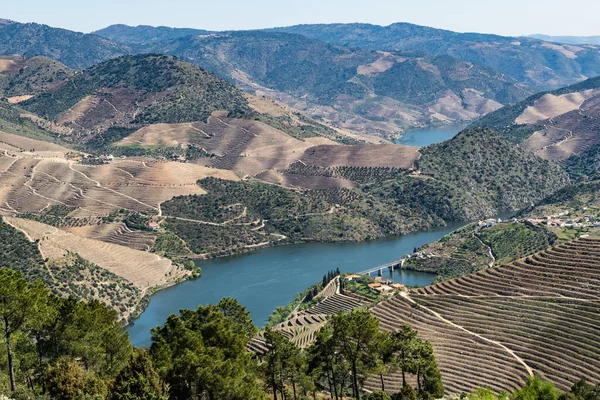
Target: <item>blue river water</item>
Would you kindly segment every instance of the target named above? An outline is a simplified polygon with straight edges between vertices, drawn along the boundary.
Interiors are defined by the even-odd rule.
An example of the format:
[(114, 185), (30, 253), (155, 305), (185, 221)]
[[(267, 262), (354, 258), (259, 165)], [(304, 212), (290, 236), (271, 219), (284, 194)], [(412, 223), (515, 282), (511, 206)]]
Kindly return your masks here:
[[(358, 243), (312, 243), (272, 247), (248, 254), (217, 259), (197, 261), (202, 270), (202, 277), (196, 280), (185, 282), (161, 291), (152, 296), (149, 306), (135, 322), (127, 327), (132, 343), (137, 346), (148, 346), (150, 342), (150, 329), (164, 323), (169, 315), (183, 309), (194, 309), (203, 304), (213, 304), (225, 297), (235, 298), (249, 310), (254, 322), (258, 326), (262, 326), (276, 306), (290, 303), (299, 292), (318, 281), (330, 270), (338, 268), (343, 272), (356, 272), (387, 263), (412, 252), (414, 248), (435, 241), (461, 225), (449, 226), (392, 238)], [(430, 284), (434, 278), (432, 274), (397, 270), (390, 276), (386, 269), (384, 276), (410, 286), (424, 286)]]
[[(399, 237), (359, 243), (311, 243), (274, 247), (243, 255), (196, 262), (202, 269), (202, 277), (198, 280), (186, 282), (158, 292), (152, 298), (148, 307), (137, 320), (126, 328), (130, 335), (131, 342), (137, 346), (148, 346), (150, 342), (150, 329), (164, 323), (169, 315), (183, 309), (195, 309), (200, 305), (216, 303), (224, 297), (234, 297), (249, 310), (255, 324), (261, 327), (276, 307), (290, 303), (299, 292), (318, 281), (330, 270), (338, 268), (343, 272), (357, 272), (392, 261), (412, 252), (414, 248), (437, 240), (462, 225), (458, 224)], [(447, 125), (441, 127), (415, 130), (407, 132), (396, 143), (405, 145), (423, 146), (447, 140), (455, 136), (466, 125)], [(383, 275), (408, 286), (426, 286), (432, 282), (434, 275), (420, 272), (396, 270), (390, 277), (388, 271)]]
[(459, 132), (465, 128), (468, 124), (452, 124), (436, 127), (411, 130), (404, 133), (402, 135), (396, 142), (398, 144), (412, 146), (423, 147), (435, 143), (439, 143), (451, 139)]

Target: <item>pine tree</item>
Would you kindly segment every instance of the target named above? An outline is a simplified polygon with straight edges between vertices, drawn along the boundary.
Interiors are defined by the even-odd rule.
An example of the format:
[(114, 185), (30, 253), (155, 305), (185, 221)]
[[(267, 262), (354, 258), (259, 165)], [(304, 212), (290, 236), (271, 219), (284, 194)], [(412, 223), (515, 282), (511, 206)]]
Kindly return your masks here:
[(166, 386), (154, 369), (148, 353), (144, 350), (140, 350), (137, 354), (132, 355), (128, 365), (123, 369), (117, 377), (111, 389), (108, 400), (134, 400), (138, 399), (145, 400), (168, 400), (168, 395)]
[(15, 392), (16, 388), (13, 357), (13, 335), (29, 324), (37, 320), (45, 308), (48, 295), (48, 291), (41, 281), (36, 281), (30, 284), (22, 277), (22, 273), (2, 268), (0, 272), (0, 327), (6, 349), (7, 364), (11, 391)]
[(313, 291), (311, 291), (313, 290), (309, 291), (307, 295), (305, 297), (305, 302), (309, 302), (313, 300)]
[(444, 397), (444, 390), (442, 378), (441, 373), (435, 361), (433, 361), (426, 369), (423, 375), (423, 391), (427, 394), (429, 398), (438, 399)]

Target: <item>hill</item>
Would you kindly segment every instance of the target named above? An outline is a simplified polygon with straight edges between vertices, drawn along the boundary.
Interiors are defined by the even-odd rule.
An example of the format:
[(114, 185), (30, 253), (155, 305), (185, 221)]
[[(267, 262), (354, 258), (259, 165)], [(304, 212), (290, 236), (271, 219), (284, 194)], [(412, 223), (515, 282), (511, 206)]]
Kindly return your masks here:
[(540, 158), (486, 129), (464, 130), (452, 140), (421, 149), (422, 156), (415, 164), (415, 175), (420, 178), (422, 187), (429, 187), (431, 191), (429, 196), (421, 195), (422, 201), (417, 196), (414, 201), (430, 205), (444, 220), (471, 220), (508, 211), (518, 210), (555, 192), (569, 183), (568, 175), (556, 165)]
[(354, 50), (297, 35), (273, 32), (249, 31), (184, 37), (166, 42), (139, 46), (137, 50), (172, 54), (206, 69), (219, 76), (234, 82), (245, 90), (267, 95), (280, 100), (315, 117), (322, 118), (342, 127), (390, 136), (410, 126), (439, 122), (469, 120), (525, 97), (533, 91), (493, 70), (447, 56), (432, 57), (420, 54), (386, 53), (364, 50)]
[(27, 110), (54, 122), (72, 129), (74, 133), (82, 135), (103, 132), (111, 128), (119, 127), (123, 129), (138, 128), (146, 124), (159, 123), (176, 123), (206, 120), (214, 111), (224, 110), (234, 117), (249, 116), (252, 112), (242, 94), (228, 83), (199, 68), (180, 61), (172, 56), (156, 55), (138, 55), (121, 57), (101, 63), (71, 78), (61, 86), (22, 103)]
[[(570, 388), (573, 381), (584, 377), (592, 381), (600, 379), (600, 367), (596, 361), (597, 337), (594, 332), (599, 329), (598, 252), (599, 239), (590, 237), (559, 245), (508, 265), (485, 269), (476, 273), (413, 291), (403, 296), (395, 296), (371, 309), (386, 330), (396, 329), (403, 323), (409, 323), (433, 344), (434, 352), (441, 369), (445, 387), (449, 394), (470, 390), (475, 386), (485, 385), (497, 391), (508, 390), (518, 386), (528, 376), (537, 373), (554, 382), (561, 389)], [(401, 384), (401, 376), (397, 373), (387, 377), (385, 387), (395, 391)], [(381, 385), (378, 379), (371, 384), (376, 388)]]
[[(246, 181), (238, 182), (205, 179), (197, 182), (209, 195), (179, 196), (161, 205), (167, 228), (185, 241), (193, 252), (204, 254), (227, 254), (284, 241), (292, 242), (311, 241), (357, 241), (402, 234), (452, 221), (463, 221), (486, 217), (508, 210), (516, 211), (542, 199), (569, 183), (567, 174), (557, 166), (536, 156), (487, 130), (465, 131), (451, 141), (421, 149), (421, 157), (405, 165), (388, 163), (389, 167), (372, 163), (382, 161), (383, 150), (376, 145), (352, 146), (311, 146), (286, 170), (279, 170), (288, 181), (313, 190), (295, 191)], [(331, 156), (350, 148), (362, 152), (373, 152), (375, 159), (365, 159), (338, 154), (339, 165)], [(258, 174), (257, 178), (267, 181), (276, 171)], [(400, 154), (402, 147), (390, 145), (390, 155)]]
[(0, 54), (44, 55), (62, 62), (70, 67), (82, 69), (119, 55), (157, 53), (174, 55), (208, 70), (246, 90), (259, 95), (266, 94), (308, 114), (343, 128), (390, 137), (410, 127), (439, 123), (470, 120), (530, 95), (533, 91), (495, 70), (448, 56), (428, 56), (422, 53), (383, 53), (366, 50), (353, 50), (297, 35), (276, 32), (252, 31), (210, 33), (205, 31), (146, 26), (132, 27), (117, 25), (98, 31), (103, 37), (91, 34), (86, 35), (36, 24), (21, 24), (12, 22), (0, 27), (0, 39), (5, 39), (5, 48), (0, 47)]
[(416, 249), (415, 253), (406, 259), (402, 266), (404, 269), (435, 273), (437, 275), (436, 282), (458, 277), (468, 274), (496, 265), (500, 265), (508, 263), (545, 249), (557, 242), (557, 235), (542, 226), (536, 226), (527, 222), (502, 222), (488, 227), (471, 224), (457, 230), (443, 237), (439, 240)]
[(538, 93), (514, 105), (508, 106), (489, 114), (474, 122), (471, 127), (486, 126), (496, 130), (499, 134), (517, 143), (522, 147), (534, 152), (541, 157), (555, 161), (561, 161), (575, 155), (589, 154), (581, 163), (585, 163), (585, 159), (593, 158), (595, 145), (600, 143), (600, 90), (600, 78), (592, 78), (580, 83), (553, 91)]
[(568, 211), (566, 218), (574, 219), (585, 215), (589, 215), (596, 219), (600, 216), (600, 181), (594, 181), (590, 182), (584, 182), (568, 186), (545, 198), (528, 209), (524, 210), (523, 214), (528, 216), (537, 218), (561, 212)]
[(36, 56), (45, 56), (58, 61), (72, 68), (83, 69), (108, 59), (129, 53), (130, 49), (126, 46), (95, 35), (81, 33), (34, 23), (21, 23), (10, 21), (0, 25), (0, 55), (10, 55), (19, 54), (27, 57)]
[(576, 45), (588, 44), (595, 45), (600, 45), (600, 36), (554, 36), (542, 34), (527, 35), (529, 37), (545, 41), (552, 42), (562, 43)]
[(162, 26), (156, 27), (144, 25), (135, 26), (131, 26), (120, 24), (115, 24), (91, 33), (114, 41), (130, 45), (151, 43), (170, 40), (186, 36), (210, 34), (210, 32), (205, 30), (186, 28), (174, 28)]
[[(536, 375), (555, 383), (560, 390), (567, 390), (579, 379), (595, 382), (600, 378), (600, 366), (595, 362), (597, 354), (600, 304), (598, 281), (598, 259), (600, 237), (583, 238), (547, 248), (541, 231), (533, 232), (531, 226), (518, 226), (511, 223), (492, 227), (485, 239), (501, 246), (495, 250), (509, 249), (511, 244), (536, 246), (542, 250), (508, 264), (498, 265), (473, 273), (425, 287), (408, 289), (375, 284), (389, 289), (377, 291), (366, 285), (376, 282), (378, 278), (332, 275), (302, 293), (287, 307), (278, 308), (272, 317), (272, 330), (281, 332), (291, 342), (301, 348), (309, 348), (322, 340), (324, 326), (337, 313), (365, 307), (378, 319), (382, 330), (389, 332), (407, 332), (406, 324), (419, 331), (419, 336), (431, 343), (434, 355), (441, 371), (445, 396), (458, 395), (482, 386), (497, 392), (511, 391), (522, 386), (523, 382)], [(400, 391), (405, 377), (408, 383), (414, 382), (398, 368), (380, 375), (380, 369), (364, 381), (365, 388), (370, 391), (384, 390), (391, 394)], [(263, 356), (269, 349), (267, 343), (270, 330), (258, 334), (250, 345), (254, 351)], [(511, 239), (505, 236), (516, 229), (521, 233)], [(515, 242), (527, 238), (532, 241)]]
[(277, 28), (277, 31), (301, 34), (313, 38), (340, 45), (373, 50), (392, 51), (421, 51), (434, 55), (450, 55), (463, 60), (490, 67), (524, 84), (540, 90), (547, 90), (575, 83), (584, 79), (600, 75), (600, 48), (592, 45), (562, 45), (525, 37), (518, 38), (476, 33), (460, 33), (405, 23), (396, 23), (388, 26), (382, 26), (366, 24), (327, 24), (305, 25)]
[(600, 144), (595, 144), (582, 152), (578, 156), (573, 156), (566, 160), (564, 165), (566, 169), (573, 178), (579, 180), (593, 180), (600, 179)]
[(0, 58), (0, 96), (7, 98), (10, 103), (17, 103), (25, 100), (43, 92), (54, 88), (61, 85), (70, 77), (75, 74), (75, 71), (56, 61), (42, 56), (36, 56), (28, 58), (20, 56), (5, 56)]

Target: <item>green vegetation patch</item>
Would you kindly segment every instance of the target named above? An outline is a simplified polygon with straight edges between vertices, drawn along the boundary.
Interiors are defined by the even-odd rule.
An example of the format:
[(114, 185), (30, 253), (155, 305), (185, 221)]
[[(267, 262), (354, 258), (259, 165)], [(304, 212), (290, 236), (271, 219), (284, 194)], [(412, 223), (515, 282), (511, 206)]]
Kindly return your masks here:
[(191, 254), (190, 250), (187, 247), (185, 242), (179, 237), (171, 231), (163, 231), (158, 233), (153, 245), (151, 251), (172, 260), (176, 260), (187, 259)]
[(18, 217), (32, 220), (49, 225), (57, 227), (71, 226), (80, 219), (70, 217), (69, 214), (76, 210), (76, 208), (62, 205), (52, 205), (37, 213), (27, 213), (19, 214)]
[(188, 248), (196, 254), (202, 254), (214, 256), (224, 256), (246, 251), (252, 248), (247, 246), (253, 246), (261, 243), (268, 242), (269, 238), (243, 227), (233, 226), (216, 226), (199, 223), (194, 222), (168, 218), (164, 225), (165, 228), (184, 240)]
[(405, 261), (403, 268), (410, 270), (433, 273), (437, 274), (436, 281), (440, 281), (468, 274), (489, 266), (492, 260), (489, 255), (489, 251), (484, 244), (474, 236), (476, 224), (470, 224), (444, 236), (439, 240), (416, 249), (414, 254)]
[(68, 145), (64, 140), (60, 139), (58, 135), (53, 134), (40, 128), (32, 121), (28, 118), (21, 117), (21, 114), (26, 111), (17, 106), (10, 104), (5, 100), (0, 99), (0, 131), (38, 140), (54, 143), (64, 146)]
[[(476, 224), (470, 224), (444, 236), (439, 240), (416, 249), (414, 254), (406, 259), (403, 268), (436, 274), (436, 282), (473, 273), (494, 264), (505, 264), (543, 250), (557, 242), (558, 238), (556, 234), (542, 226), (519, 222), (517, 223), (502, 223), (489, 227), (479, 229)], [(490, 257), (490, 250), (494, 258)]]
[(505, 264), (543, 250), (555, 244), (557, 240), (557, 236), (543, 226), (539, 225), (534, 225), (526, 222), (524, 223), (504, 223), (483, 229), (476, 234), (485, 243), (490, 246), (498, 264)]
[(100, 267), (85, 260), (76, 254), (72, 253), (61, 259), (48, 260), (46, 265), (36, 243), (29, 242), (25, 234), (2, 221), (0, 225), (0, 268), (6, 268), (20, 272), (26, 280), (31, 282), (39, 279), (54, 293), (64, 297), (75, 296), (75, 298), (88, 300), (97, 299), (107, 306), (118, 311), (120, 315), (127, 315), (135, 310), (141, 298), (141, 291), (128, 281)]
[(529, 217), (540, 217), (566, 211), (570, 212), (567, 217), (573, 218), (587, 215), (600, 220), (600, 181), (594, 181), (592, 182), (584, 182), (568, 186), (545, 198), (534, 206), (523, 211), (522, 215)]
[(47, 283), (52, 291), (64, 297), (72, 296), (82, 300), (90, 300), (97, 299), (109, 308), (116, 310), (121, 316), (130, 314), (137, 308), (142, 296), (140, 290), (130, 282), (86, 260), (74, 253), (70, 253), (61, 259), (53, 259), (48, 262), (48, 268), (53, 279), (52, 283)]
[(351, 280), (347, 280), (342, 278), (342, 286), (341, 290), (344, 294), (348, 292), (351, 292), (368, 299), (375, 301), (381, 299), (381, 294), (367, 285), (373, 283), (373, 280), (368, 276), (361, 276), (360, 278), (356, 278)]
[(346, 179), (363, 184), (383, 181), (393, 179), (399, 175), (405, 173), (404, 169), (392, 167), (358, 167), (346, 166), (324, 167), (308, 165), (301, 162), (297, 162), (292, 164), (283, 172), (292, 174), (296, 174), (310, 176), (319, 176)]
[[(192, 251), (203, 253), (223, 250), (234, 247), (240, 249), (263, 242), (288, 240), (293, 242), (310, 241), (353, 241), (373, 239), (391, 235), (402, 234), (444, 223), (435, 217), (425, 218), (404, 205), (395, 203), (392, 199), (370, 195), (359, 191), (319, 190), (300, 192), (258, 182), (234, 182), (213, 178), (207, 178), (197, 182), (209, 193), (201, 196), (192, 195), (176, 197), (160, 205), (164, 215), (181, 218), (167, 220), (166, 228), (174, 232), (186, 242)], [(219, 244), (212, 246), (211, 241)]]
[(20, 272), (29, 282), (39, 278), (46, 283), (51, 283), (53, 280), (45, 266), (44, 261), (36, 243), (31, 243), (24, 233), (14, 228), (0, 219), (0, 268), (6, 268)]
[(568, 158), (565, 162), (564, 166), (566, 170), (573, 179), (576, 180), (590, 181), (600, 179), (600, 144), (595, 144), (578, 155)]
[(446, 142), (429, 146), (421, 150), (422, 156), (416, 163), (416, 167), (424, 174), (442, 182), (448, 186), (453, 195), (453, 202), (460, 202), (464, 211), (463, 220), (467, 220), (494, 214), (508, 210), (519, 210), (525, 206), (538, 201), (564, 187), (570, 182), (568, 176), (559, 166), (536, 156), (532, 153), (517, 146), (487, 129), (464, 131), (451, 140)]
[(95, 94), (100, 90), (108, 88), (114, 89), (123, 88), (136, 91), (140, 101), (147, 100), (150, 104), (143, 108), (132, 122), (140, 124), (189, 122), (205, 120), (216, 110), (227, 110), (231, 117), (245, 117), (253, 114), (242, 94), (230, 84), (199, 68), (170, 56), (153, 54), (145, 54), (115, 58), (97, 65), (74, 77), (57, 89), (43, 94), (23, 103), (27, 109), (46, 118), (53, 120), (61, 113), (70, 108), (86, 96)]

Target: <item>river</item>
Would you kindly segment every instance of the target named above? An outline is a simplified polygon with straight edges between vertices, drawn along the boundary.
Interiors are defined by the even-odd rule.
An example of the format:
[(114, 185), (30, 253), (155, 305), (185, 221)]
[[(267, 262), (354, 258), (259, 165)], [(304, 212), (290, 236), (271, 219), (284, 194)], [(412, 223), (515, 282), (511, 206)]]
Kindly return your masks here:
[(398, 144), (421, 147), (436, 143), (442, 142), (451, 139), (459, 132), (465, 128), (468, 124), (451, 124), (437, 127), (410, 130), (402, 134), (402, 136), (395, 142)]
[[(435, 241), (463, 224), (457, 224), (398, 237), (358, 243), (311, 243), (272, 247), (248, 254), (217, 259), (197, 261), (202, 270), (202, 277), (196, 280), (185, 282), (161, 291), (152, 296), (149, 306), (135, 322), (127, 327), (132, 343), (137, 346), (148, 346), (150, 342), (150, 329), (164, 323), (169, 315), (181, 309), (194, 309), (203, 304), (214, 304), (224, 297), (234, 297), (249, 310), (254, 322), (258, 326), (262, 326), (276, 306), (290, 303), (299, 292), (318, 281), (330, 270), (338, 268), (343, 272), (356, 272), (387, 263), (412, 252), (414, 248)], [(397, 270), (390, 276), (394, 281), (413, 286), (425, 286), (432, 282), (435, 275), (411, 271)], [(389, 272), (385, 271), (384, 277), (388, 277)]]
[[(435, 241), (460, 226), (459, 224), (398, 237), (359, 243), (314, 243), (272, 247), (249, 254), (197, 262), (202, 269), (202, 277), (197, 280), (182, 283), (159, 292), (153, 296), (148, 307), (135, 322), (127, 327), (132, 343), (137, 346), (148, 346), (150, 342), (150, 329), (164, 323), (169, 315), (183, 309), (195, 309), (202, 304), (214, 304), (224, 297), (234, 297), (249, 310), (255, 324), (262, 327), (276, 306), (290, 303), (299, 292), (318, 281), (330, 270), (338, 268), (343, 272), (357, 272), (392, 261), (412, 252), (414, 248)], [(466, 125), (447, 125), (441, 127), (415, 130), (407, 132), (396, 143), (406, 145), (423, 146), (447, 140), (455, 136)], [(411, 286), (424, 286), (430, 284), (435, 276), (431, 274), (397, 270), (390, 277), (395, 281)]]

